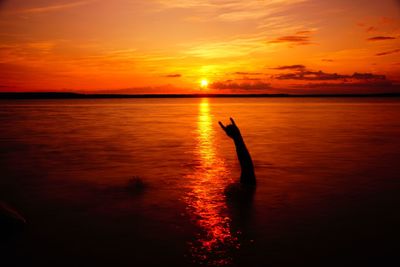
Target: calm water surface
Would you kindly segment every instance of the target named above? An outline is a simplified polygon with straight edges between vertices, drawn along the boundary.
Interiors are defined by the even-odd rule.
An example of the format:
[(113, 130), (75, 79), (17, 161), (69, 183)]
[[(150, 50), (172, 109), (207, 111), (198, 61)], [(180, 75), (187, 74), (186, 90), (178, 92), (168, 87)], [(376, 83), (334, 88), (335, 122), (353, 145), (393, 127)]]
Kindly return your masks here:
[[(192, 99), (56, 100), (0, 101), (0, 158), (1, 182), (0, 197), (20, 209), (30, 223), (25, 232), (4, 244), (9, 260), (19, 263), (51, 266), (63, 259), (66, 266), (78, 262), (95, 266), (148, 266), (161, 264), (175, 266), (203, 265), (220, 266), (290, 266), (346, 257), (358, 263), (392, 256), (390, 241), (397, 236), (399, 199), (400, 147), (400, 101), (396, 99), (243, 98), (209, 99)], [(254, 160), (258, 182), (256, 192), (228, 200), (224, 193), (225, 188), (238, 180), (240, 172), (233, 143), (219, 128), (218, 120), (228, 122), (230, 116), (235, 118)], [(374, 251), (376, 258), (365, 257), (369, 251)]]

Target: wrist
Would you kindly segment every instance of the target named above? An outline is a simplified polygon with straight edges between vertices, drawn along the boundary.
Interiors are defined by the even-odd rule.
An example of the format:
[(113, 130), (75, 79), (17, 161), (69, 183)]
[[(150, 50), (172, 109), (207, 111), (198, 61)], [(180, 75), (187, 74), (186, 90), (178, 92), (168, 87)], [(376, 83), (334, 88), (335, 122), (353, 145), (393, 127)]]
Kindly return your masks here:
[(233, 139), (236, 144), (241, 143), (243, 143), (243, 139), (241, 135), (237, 136), (236, 135)]

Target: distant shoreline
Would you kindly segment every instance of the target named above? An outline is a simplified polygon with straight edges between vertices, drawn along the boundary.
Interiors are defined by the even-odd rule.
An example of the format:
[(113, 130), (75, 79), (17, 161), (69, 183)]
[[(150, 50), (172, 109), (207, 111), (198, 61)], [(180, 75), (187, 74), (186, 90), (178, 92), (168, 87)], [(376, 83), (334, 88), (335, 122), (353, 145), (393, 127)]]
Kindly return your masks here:
[(365, 97), (369, 98), (378, 97), (393, 97), (395, 98), (400, 97), (400, 93), (390, 93), (368, 94), (89, 94), (66, 92), (0, 92), (0, 99), (108, 99), (131, 98), (202, 98), (206, 97), (213, 98), (252, 98), (256, 97), (265, 98), (328, 98), (337, 97), (335, 98)]

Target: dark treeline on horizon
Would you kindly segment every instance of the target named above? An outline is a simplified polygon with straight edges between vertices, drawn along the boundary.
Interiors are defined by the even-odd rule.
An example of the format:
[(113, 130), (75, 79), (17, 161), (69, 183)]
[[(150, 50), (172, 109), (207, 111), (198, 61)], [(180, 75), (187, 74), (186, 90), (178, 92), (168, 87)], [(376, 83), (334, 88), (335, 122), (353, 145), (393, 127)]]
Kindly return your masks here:
[(306, 97), (400, 97), (400, 93), (390, 93), (368, 94), (89, 94), (66, 92), (0, 92), (0, 99), (97, 99), (120, 98), (192, 98), (213, 97), (218, 98), (251, 97), (301, 97), (299, 98)]

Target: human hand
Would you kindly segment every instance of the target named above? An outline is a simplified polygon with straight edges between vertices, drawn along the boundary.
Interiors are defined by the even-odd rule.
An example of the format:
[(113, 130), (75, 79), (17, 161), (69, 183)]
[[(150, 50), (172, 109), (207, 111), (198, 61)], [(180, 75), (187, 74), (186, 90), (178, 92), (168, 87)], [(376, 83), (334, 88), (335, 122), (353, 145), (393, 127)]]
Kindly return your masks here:
[(231, 124), (224, 126), (222, 122), (220, 121), (219, 120), (219, 124), (221, 127), (229, 137), (235, 140), (239, 139), (241, 138), (241, 134), (239, 129), (232, 118), (230, 118)]

